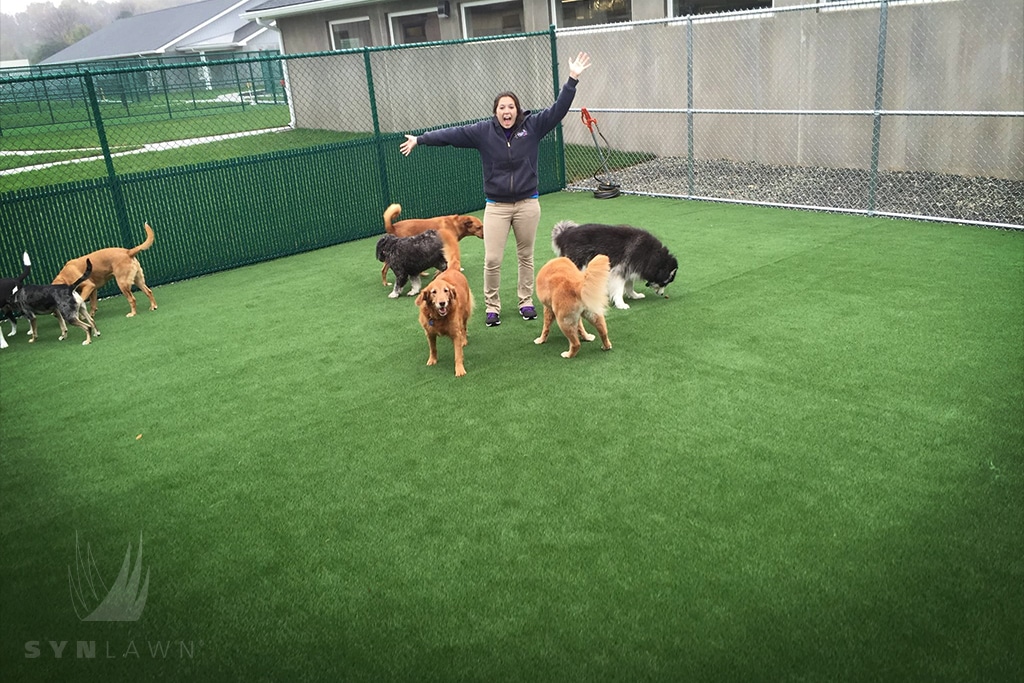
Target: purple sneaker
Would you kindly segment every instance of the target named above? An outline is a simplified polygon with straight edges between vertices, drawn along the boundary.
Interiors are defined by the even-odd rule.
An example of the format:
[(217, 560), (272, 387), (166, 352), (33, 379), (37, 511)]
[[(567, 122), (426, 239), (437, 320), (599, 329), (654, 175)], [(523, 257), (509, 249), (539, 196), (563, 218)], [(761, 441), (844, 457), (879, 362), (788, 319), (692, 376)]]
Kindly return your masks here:
[(500, 325), (500, 318), (498, 313), (490, 312), (486, 312), (486, 326), (490, 327), (494, 327)]
[(523, 319), (528, 321), (533, 320), (537, 318), (537, 314), (535, 308), (532, 306), (524, 306), (519, 309), (521, 315)]

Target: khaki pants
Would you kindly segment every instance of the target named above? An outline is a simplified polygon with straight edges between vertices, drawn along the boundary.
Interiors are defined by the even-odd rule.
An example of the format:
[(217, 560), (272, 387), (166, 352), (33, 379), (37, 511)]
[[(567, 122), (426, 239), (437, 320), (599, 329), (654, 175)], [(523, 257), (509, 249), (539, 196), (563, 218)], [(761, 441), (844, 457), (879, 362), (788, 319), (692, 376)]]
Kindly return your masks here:
[(510, 229), (515, 234), (518, 266), (517, 293), (519, 307), (533, 305), (532, 298), (534, 283), (534, 245), (541, 214), (539, 200), (534, 198), (511, 203), (486, 203), (483, 222), (485, 257), (484, 268), (484, 293), (486, 312), (500, 313), (501, 305), (499, 295), (500, 271)]

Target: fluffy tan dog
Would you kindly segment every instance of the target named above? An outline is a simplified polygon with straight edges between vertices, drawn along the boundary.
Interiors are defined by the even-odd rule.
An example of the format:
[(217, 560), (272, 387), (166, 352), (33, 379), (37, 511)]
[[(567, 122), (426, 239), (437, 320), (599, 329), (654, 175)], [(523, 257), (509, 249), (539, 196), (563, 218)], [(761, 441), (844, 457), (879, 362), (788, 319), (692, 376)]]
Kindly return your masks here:
[[(408, 237), (420, 234), (429, 230), (436, 230), (440, 236), (447, 232), (459, 240), (470, 235), (483, 239), (483, 225), (481, 220), (473, 216), (465, 215), (452, 215), (421, 219), (408, 219), (395, 222), (402, 210), (401, 205), (396, 203), (389, 206), (383, 214), (384, 226), (387, 233), (399, 237)], [(386, 276), (389, 265), (385, 260), (381, 273), (382, 282), (385, 286), (389, 286)]]
[(543, 265), (537, 276), (537, 295), (544, 308), (544, 320), (541, 335), (535, 340), (535, 344), (543, 344), (547, 340), (552, 322), (557, 320), (558, 325), (569, 342), (569, 349), (561, 354), (563, 358), (572, 358), (579, 352), (581, 338), (587, 341), (593, 341), (595, 336), (586, 332), (581, 318), (586, 317), (595, 327), (601, 338), (603, 350), (612, 349), (608, 336), (604, 313), (608, 301), (606, 288), (610, 267), (608, 256), (598, 255), (589, 261), (585, 270), (581, 272), (570, 259), (563, 257), (556, 258)]
[(468, 344), (467, 333), (468, 323), (474, 303), (472, 294), (467, 280), (460, 270), (460, 260), (457, 242), (453, 236), (441, 233), (445, 243), (445, 255), (449, 267), (436, 276), (417, 296), (416, 303), (419, 309), (419, 321), (427, 337), (429, 349), (428, 366), (437, 364), (438, 358), (436, 341), (438, 336), (447, 336), (453, 340), (455, 364), (455, 376), (460, 377), (466, 374), (464, 363), (464, 347)]
[(148, 249), (154, 242), (154, 232), (147, 222), (144, 226), (147, 236), (143, 243), (130, 249), (122, 248), (104, 248), (72, 260), (68, 261), (51, 284), (71, 284), (80, 278), (85, 271), (87, 260), (92, 262), (92, 273), (83, 283), (80, 291), (82, 298), (90, 301), (92, 315), (96, 315), (97, 303), (97, 290), (113, 278), (129, 303), (130, 311), (126, 317), (136, 316), (136, 300), (130, 289), (135, 285), (150, 299), (150, 310), (157, 310), (157, 304), (151, 290), (146, 285), (142, 268), (136, 256), (141, 251)]

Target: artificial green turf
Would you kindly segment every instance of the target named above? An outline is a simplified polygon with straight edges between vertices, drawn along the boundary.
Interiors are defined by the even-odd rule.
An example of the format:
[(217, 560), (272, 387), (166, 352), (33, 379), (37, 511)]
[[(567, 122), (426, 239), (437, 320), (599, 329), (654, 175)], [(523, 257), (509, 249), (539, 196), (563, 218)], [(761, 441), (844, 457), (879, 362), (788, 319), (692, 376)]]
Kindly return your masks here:
[[(626, 680), (1014, 680), (1024, 675), (1024, 524), (1024, 234), (955, 226), (622, 196), (612, 201), (565, 193), (545, 196), (537, 265), (550, 258), (549, 229), (556, 220), (631, 222), (655, 231), (679, 258), (682, 268), (666, 299), (648, 298), (608, 314), (612, 351), (587, 343), (572, 361), (558, 355), (568, 345), (556, 330), (544, 347), (531, 343), (541, 325), (515, 317), (514, 254), (506, 252), (502, 326), (483, 326), (482, 241), (463, 240), (463, 263), (477, 299), (463, 379), (453, 377), (451, 343), (441, 339), (439, 366), (426, 367), (427, 349), (411, 298), (387, 299), (370, 239), (158, 288), (159, 310), (128, 320), (121, 296), (100, 302), (100, 339), (84, 349), (77, 328), (61, 343), (48, 319), (34, 348), (20, 334), (0, 356), (0, 668), (9, 680)], [(78, 534), (108, 584), (141, 532), (151, 588), (141, 620), (128, 623), (79, 622), (67, 586)], [(98, 642), (96, 660), (74, 658), (77, 641)], [(70, 641), (57, 660), (47, 640)], [(167, 656), (151, 656), (153, 644), (171, 641)], [(28, 641), (39, 641), (39, 658), (26, 658)]]

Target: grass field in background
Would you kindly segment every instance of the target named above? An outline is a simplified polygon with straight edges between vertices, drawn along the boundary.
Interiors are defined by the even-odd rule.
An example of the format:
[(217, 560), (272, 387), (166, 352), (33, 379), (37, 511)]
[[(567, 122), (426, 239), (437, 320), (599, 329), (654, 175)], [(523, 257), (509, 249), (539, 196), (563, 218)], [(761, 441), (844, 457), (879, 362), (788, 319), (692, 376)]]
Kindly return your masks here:
[[(1019, 680), (1024, 674), (1024, 463), (1024, 234), (958, 226), (625, 196), (603, 202), (580, 192), (544, 195), (537, 264), (550, 258), (550, 228), (557, 220), (628, 222), (653, 230), (678, 258), (682, 269), (668, 292), (607, 313), (612, 350), (586, 343), (575, 360), (559, 357), (567, 342), (557, 331), (543, 347), (532, 343), (541, 326), (515, 317), (514, 252), (510, 243), (503, 268), (503, 324), (483, 326), (482, 241), (463, 240), (463, 264), (477, 300), (466, 353), (467, 376), (454, 378), (451, 342), (441, 339), (439, 365), (426, 367), (427, 347), (411, 298), (387, 299), (372, 238), (154, 289), (160, 309), (127, 320), (123, 297), (100, 301), (100, 338), (86, 348), (77, 328), (61, 343), (54, 320), (40, 321), (41, 339), (31, 347), (20, 333), (0, 355), (0, 666), (8, 680), (724, 681)], [(130, 544), (134, 563), (141, 534), (148, 597), (138, 622), (82, 622), (74, 611), (68, 584), (76, 566), (76, 538), (110, 586)], [(78, 657), (80, 643), (96, 643), (95, 659)], [(48, 641), (68, 643), (59, 659)]]
[[(227, 139), (180, 148), (150, 151), (140, 154), (114, 157), (113, 162), (118, 175), (214, 161), (227, 160), (271, 152), (311, 147), (365, 137), (367, 134), (307, 129), (295, 129), (284, 131)], [(107, 176), (105, 162), (101, 159), (32, 170), (0, 177), (0, 192)], [(189, 137), (202, 137), (225, 134), (220, 124), (205, 127), (189, 128)], [(86, 154), (93, 157), (102, 153), (98, 149), (90, 153), (72, 151), (61, 153), (64, 158), (81, 158)], [(188, 139), (185, 137), (175, 138), (172, 130), (167, 130), (159, 136), (161, 140)], [(110, 149), (113, 154), (137, 149), (137, 146), (127, 145)], [(11, 157), (0, 157), (0, 164), (12, 165)], [(132, 136), (122, 135), (112, 139), (129, 140)], [(148, 139), (153, 137), (140, 132), (137, 138)], [(59, 161), (52, 157), (44, 161)], [(183, 134), (179, 126), (177, 135)]]
[[(114, 147), (126, 144), (134, 145), (263, 129), (288, 125), (289, 111), (286, 105), (266, 105), (243, 110), (213, 110), (173, 119), (151, 120), (126, 118), (104, 121), (109, 144)], [(5, 131), (0, 140), (0, 150), (57, 150), (99, 147), (98, 134), (94, 126), (85, 121), (80, 125), (45, 125), (33, 130), (21, 130)]]

